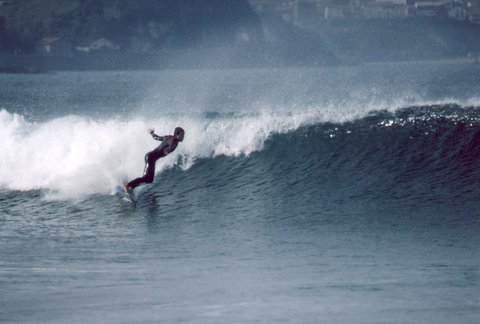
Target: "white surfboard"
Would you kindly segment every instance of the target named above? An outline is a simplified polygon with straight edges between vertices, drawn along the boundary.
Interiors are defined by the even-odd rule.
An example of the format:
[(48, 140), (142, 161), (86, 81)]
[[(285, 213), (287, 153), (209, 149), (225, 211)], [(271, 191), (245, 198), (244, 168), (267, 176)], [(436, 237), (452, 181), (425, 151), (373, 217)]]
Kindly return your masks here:
[(128, 201), (132, 203), (136, 203), (136, 198), (134, 194), (133, 193), (131, 194), (127, 192), (123, 186), (119, 185), (117, 185), (114, 190), (114, 194), (120, 198), (124, 200)]

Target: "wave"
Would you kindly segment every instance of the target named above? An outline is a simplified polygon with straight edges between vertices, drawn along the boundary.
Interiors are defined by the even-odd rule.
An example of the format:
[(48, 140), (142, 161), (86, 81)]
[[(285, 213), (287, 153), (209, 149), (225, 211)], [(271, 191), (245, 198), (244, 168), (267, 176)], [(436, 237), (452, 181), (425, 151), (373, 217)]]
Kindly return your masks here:
[[(315, 109), (295, 113), (269, 112), (238, 114), (205, 113), (198, 116), (165, 116), (151, 120), (141, 117), (125, 120), (120, 118), (92, 119), (79, 116), (69, 116), (38, 123), (28, 121), (20, 115), (0, 110), (0, 187), (9, 190), (45, 190), (52, 197), (62, 199), (83, 197), (93, 194), (108, 194), (116, 184), (139, 175), (143, 172), (143, 155), (157, 145), (144, 130), (153, 125), (162, 125), (155, 131), (160, 134), (170, 134), (177, 125), (187, 130), (186, 139), (172, 155), (160, 160), (157, 164), (158, 174), (175, 166), (183, 170), (208, 165), (209, 173), (220, 174), (217, 183), (226, 183), (221, 177), (225, 156), (229, 159), (228, 168), (238, 170), (234, 178), (240, 181), (263, 170), (260, 178), (271, 179), (261, 190), (271, 193), (275, 187), (297, 188), (292, 195), (300, 201), (317, 195), (332, 196), (332, 201), (370, 194), (371, 199), (381, 200), (386, 192), (391, 196), (425, 197), (425, 193), (445, 199), (472, 193), (477, 190), (475, 185), (480, 176), (480, 128), (480, 112), (477, 106), (461, 106), (452, 104), (414, 106), (400, 109), (373, 111), (365, 115), (349, 115), (340, 120)], [(234, 188), (240, 184), (230, 183)], [(302, 195), (306, 190), (312, 194)]]
[[(342, 124), (328, 123), (321, 123), (300, 128), (291, 133), (274, 135), (267, 141), (266, 149), (259, 154), (268, 157), (275, 157), (276, 161), (277, 174), (291, 174), (288, 186), (294, 186), (313, 191), (318, 191), (318, 195), (332, 195), (335, 191), (339, 200), (361, 198), (379, 201), (396, 198), (404, 202), (411, 200), (444, 202), (456, 199), (467, 199), (476, 200), (479, 196), (478, 181), (480, 177), (480, 110), (476, 107), (461, 107), (457, 105), (433, 105), (412, 107), (391, 112), (385, 111), (376, 111), (363, 118)], [(298, 202), (303, 198), (299, 195)]]

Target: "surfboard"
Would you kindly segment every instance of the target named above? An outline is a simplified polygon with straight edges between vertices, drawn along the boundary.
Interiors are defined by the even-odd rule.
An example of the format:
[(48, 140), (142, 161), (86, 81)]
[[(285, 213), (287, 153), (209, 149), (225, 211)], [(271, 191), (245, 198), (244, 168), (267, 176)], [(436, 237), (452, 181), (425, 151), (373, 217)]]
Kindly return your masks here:
[(117, 185), (114, 190), (114, 194), (120, 198), (124, 200), (128, 201), (132, 203), (136, 203), (136, 198), (134, 194), (133, 193), (131, 194), (127, 192), (123, 186), (119, 185)]

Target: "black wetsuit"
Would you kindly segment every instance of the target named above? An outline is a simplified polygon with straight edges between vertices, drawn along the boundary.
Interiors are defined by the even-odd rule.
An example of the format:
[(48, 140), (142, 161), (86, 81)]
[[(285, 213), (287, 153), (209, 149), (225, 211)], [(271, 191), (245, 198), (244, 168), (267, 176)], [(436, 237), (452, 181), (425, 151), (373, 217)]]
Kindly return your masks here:
[(178, 144), (178, 140), (173, 136), (168, 135), (164, 136), (159, 136), (153, 133), (152, 132), (152, 137), (156, 140), (163, 141), (157, 148), (150, 152), (145, 155), (145, 166), (144, 173), (143, 177), (140, 177), (129, 182), (128, 186), (132, 189), (142, 184), (147, 183), (152, 183), (154, 179), (155, 169), (155, 164), (157, 160), (167, 155), (175, 150)]

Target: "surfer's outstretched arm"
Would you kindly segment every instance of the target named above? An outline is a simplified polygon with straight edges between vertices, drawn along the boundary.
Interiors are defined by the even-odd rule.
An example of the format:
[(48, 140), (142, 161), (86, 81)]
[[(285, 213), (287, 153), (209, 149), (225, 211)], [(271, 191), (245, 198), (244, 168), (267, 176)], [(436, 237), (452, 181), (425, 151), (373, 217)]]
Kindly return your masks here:
[(150, 128), (148, 131), (155, 140), (162, 141), (164, 140), (164, 136), (160, 136), (155, 134), (154, 132), (154, 128)]

